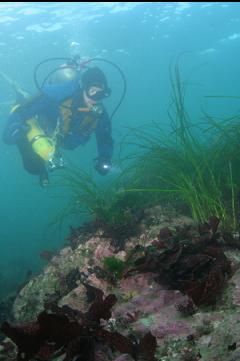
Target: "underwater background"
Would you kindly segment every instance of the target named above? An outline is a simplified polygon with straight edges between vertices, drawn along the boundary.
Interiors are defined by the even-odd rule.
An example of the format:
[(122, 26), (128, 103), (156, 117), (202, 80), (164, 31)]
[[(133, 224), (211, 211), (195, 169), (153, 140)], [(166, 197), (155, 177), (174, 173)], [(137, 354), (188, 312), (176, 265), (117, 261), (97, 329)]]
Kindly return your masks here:
[[(127, 78), (127, 93), (123, 103), (113, 120), (113, 137), (115, 142), (114, 159), (118, 158), (122, 140), (131, 128), (142, 126), (153, 120), (164, 129), (168, 129), (169, 123), (167, 112), (170, 102), (170, 89), (169, 73), (170, 65), (179, 60), (181, 75), (188, 83), (186, 102), (188, 110), (193, 120), (200, 121), (202, 108), (215, 116), (224, 117), (238, 114), (240, 110), (239, 99), (209, 99), (206, 95), (228, 95), (239, 96), (240, 16), (240, 3), (212, 2), (202, 2), (196, 3), (186, 2), (146, 3), (142, 2), (74, 3), (60, 3), (37, 2), (27, 3), (1, 2), (0, 7), (0, 70), (32, 94), (36, 92), (33, 76), (34, 70), (40, 61), (53, 57), (68, 57), (78, 54), (82, 57), (102, 57), (114, 62), (121, 68)], [(70, 221), (61, 230), (49, 228), (49, 222), (56, 217), (58, 210), (65, 205), (68, 193), (63, 194), (54, 188), (44, 189), (39, 187), (38, 180), (24, 172), (19, 155), (15, 146), (7, 146), (0, 141), (0, 179), (1, 189), (0, 216), (0, 299), (16, 290), (19, 284), (24, 281), (28, 272), (37, 273), (44, 264), (39, 255), (41, 251), (60, 248), (69, 230)], [(66, 150), (64, 154), (69, 161), (90, 173), (97, 182), (105, 182), (107, 178), (98, 176), (93, 168), (93, 160), (96, 156), (96, 146), (94, 136), (87, 145), (72, 152)], [(2, 134), (15, 93), (5, 79), (1, 77), (0, 86), (0, 109), (1, 115), (0, 130)], [(120, 75), (111, 67), (105, 64), (101, 68), (106, 72), (112, 92), (111, 99), (105, 102), (110, 113), (121, 95), (122, 85)], [(109, 178), (121, 173), (121, 168), (115, 167)], [(50, 177), (54, 180), (58, 176), (54, 173)]]

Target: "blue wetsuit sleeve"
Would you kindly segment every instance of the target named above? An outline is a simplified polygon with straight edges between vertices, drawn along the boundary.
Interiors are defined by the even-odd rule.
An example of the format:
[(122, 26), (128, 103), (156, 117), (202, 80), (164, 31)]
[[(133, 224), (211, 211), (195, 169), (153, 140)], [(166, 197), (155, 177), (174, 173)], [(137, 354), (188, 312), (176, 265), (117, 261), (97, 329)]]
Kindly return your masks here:
[(50, 103), (49, 98), (44, 95), (40, 94), (26, 102), (27, 103), (18, 107), (9, 117), (5, 128), (3, 134), (3, 141), (7, 144), (15, 144), (21, 137), (27, 131), (28, 127), (25, 121), (39, 114), (46, 112), (47, 109), (49, 109)]
[(98, 125), (95, 132), (96, 136), (98, 153), (98, 157), (102, 160), (108, 162), (111, 160), (113, 154), (113, 150), (114, 144), (112, 137), (112, 130), (111, 121), (107, 113), (108, 112), (104, 112), (99, 120)]

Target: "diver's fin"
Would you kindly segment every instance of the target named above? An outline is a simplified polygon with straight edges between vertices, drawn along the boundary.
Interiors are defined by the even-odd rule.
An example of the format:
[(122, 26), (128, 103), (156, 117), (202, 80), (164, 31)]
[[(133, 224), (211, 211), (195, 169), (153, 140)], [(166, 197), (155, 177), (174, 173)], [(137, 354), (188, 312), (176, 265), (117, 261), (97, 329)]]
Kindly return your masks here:
[(0, 70), (0, 74), (9, 85), (15, 92), (16, 96), (16, 101), (17, 103), (21, 103), (29, 99), (30, 95), (30, 94), (21, 87), (18, 82), (15, 81), (11, 79), (8, 75), (1, 71)]

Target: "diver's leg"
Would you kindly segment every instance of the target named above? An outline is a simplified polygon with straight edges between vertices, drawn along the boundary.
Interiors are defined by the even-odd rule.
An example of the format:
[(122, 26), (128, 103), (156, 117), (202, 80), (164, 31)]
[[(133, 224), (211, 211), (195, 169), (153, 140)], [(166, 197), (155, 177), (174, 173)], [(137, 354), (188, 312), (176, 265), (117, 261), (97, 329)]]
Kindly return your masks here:
[(30, 143), (24, 138), (26, 137), (22, 137), (20, 141), (18, 141), (17, 145), (20, 152), (25, 170), (29, 173), (34, 175), (38, 175), (39, 177), (40, 182), (41, 186), (46, 186), (49, 182), (48, 172), (47, 171), (45, 166), (45, 162), (34, 152), (33, 151)]

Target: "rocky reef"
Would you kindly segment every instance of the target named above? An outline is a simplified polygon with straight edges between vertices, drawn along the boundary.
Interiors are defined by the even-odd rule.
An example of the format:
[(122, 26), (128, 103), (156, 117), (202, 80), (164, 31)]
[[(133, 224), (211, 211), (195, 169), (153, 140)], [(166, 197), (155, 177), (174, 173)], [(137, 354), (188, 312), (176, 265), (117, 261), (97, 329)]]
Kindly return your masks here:
[(86, 232), (81, 229), (72, 229), (66, 245), (59, 253), (50, 259), (41, 274), (31, 279), (20, 291), (14, 302), (10, 319), (3, 322), (1, 330), (7, 337), (1, 344), (0, 360), (110, 360), (121, 361), (134, 360), (151, 361), (155, 360), (168, 361), (172, 360), (181, 361), (229, 361), (238, 360), (240, 355), (240, 253), (237, 240), (230, 235), (221, 233), (218, 229), (219, 220), (214, 216), (201, 225), (195, 225), (190, 218), (179, 216), (172, 210), (156, 206), (145, 211), (145, 215), (139, 224), (140, 234), (124, 240), (124, 250), (99, 228)]

